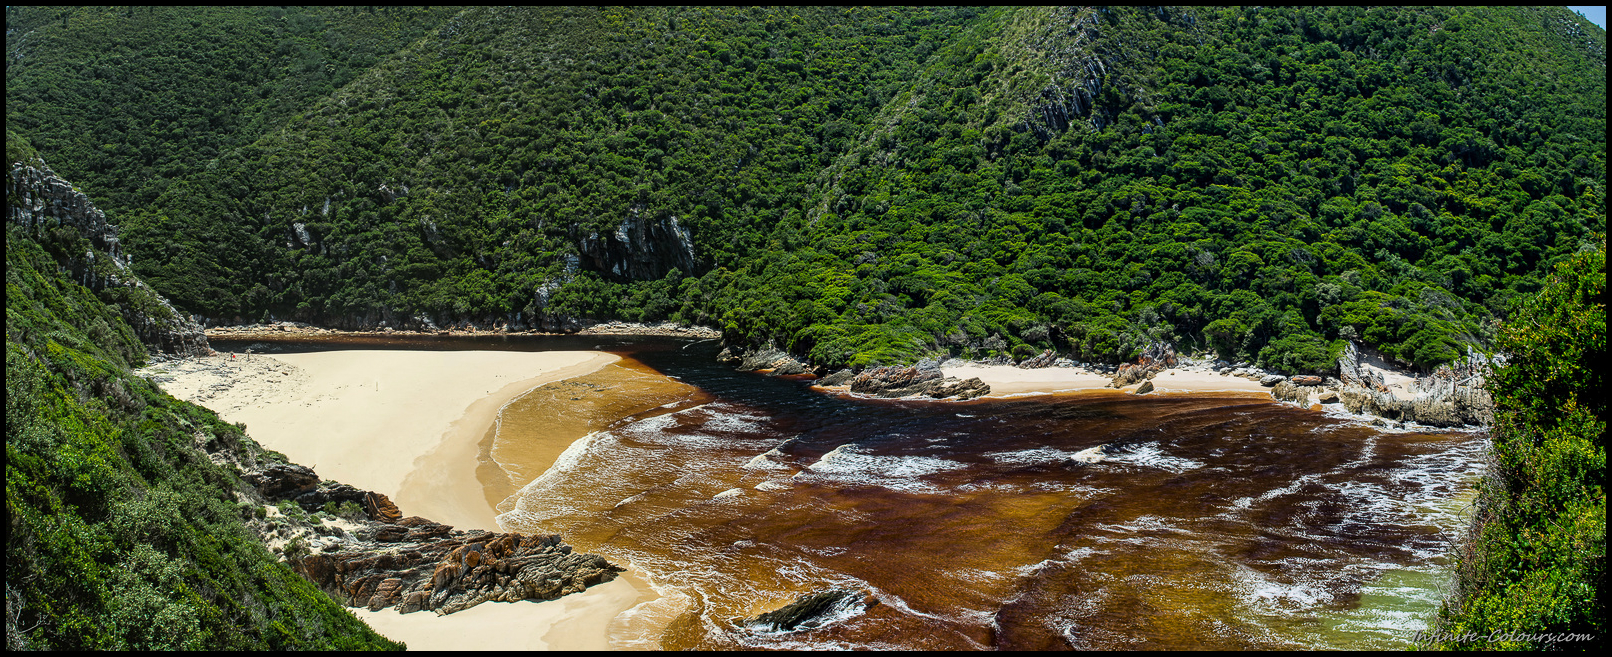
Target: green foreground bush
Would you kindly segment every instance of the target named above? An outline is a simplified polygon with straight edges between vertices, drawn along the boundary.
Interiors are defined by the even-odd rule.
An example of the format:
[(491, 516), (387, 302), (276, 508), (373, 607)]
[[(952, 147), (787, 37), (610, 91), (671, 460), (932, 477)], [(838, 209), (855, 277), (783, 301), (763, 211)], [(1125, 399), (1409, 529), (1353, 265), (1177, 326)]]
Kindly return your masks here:
[[(1430, 647), (1449, 649), (1587, 649), (1604, 644), (1605, 608), (1599, 593), (1605, 582), (1605, 402), (1602, 367), (1606, 360), (1605, 243), (1598, 250), (1585, 252), (1562, 264), (1541, 292), (1524, 303), (1505, 325), (1499, 340), (1510, 361), (1490, 379), (1496, 405), (1490, 471), (1479, 492), (1476, 517), (1468, 539), (1458, 553), (1456, 591), (1440, 611)], [(1588, 634), (1593, 640), (1563, 641), (1536, 635)], [(1498, 632), (1502, 641), (1487, 640)]]

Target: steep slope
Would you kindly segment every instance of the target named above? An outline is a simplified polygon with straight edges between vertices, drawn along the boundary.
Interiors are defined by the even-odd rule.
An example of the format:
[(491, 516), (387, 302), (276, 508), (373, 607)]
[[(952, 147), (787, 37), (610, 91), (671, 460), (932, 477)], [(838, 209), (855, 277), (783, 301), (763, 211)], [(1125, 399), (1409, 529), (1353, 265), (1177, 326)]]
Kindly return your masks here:
[[(6, 237), (6, 500), (8, 524), (6, 562), (7, 649), (369, 649), (402, 647), (379, 636), (271, 554), (244, 522), (255, 508), (242, 502), (247, 486), (236, 463), (280, 460), (208, 410), (175, 400), (129, 369), (145, 361), (147, 347), (124, 319), (132, 295), (154, 305), (161, 301), (119, 268), (99, 295), (68, 277), (84, 272), (98, 279), (95, 263), (118, 262), (95, 237), (113, 235), (109, 226), (74, 225), (76, 221), (101, 215), (91, 206), (17, 205), (18, 199), (41, 199), (8, 186), (11, 214)], [(21, 163), (12, 169), (12, 181), (32, 181), (41, 169)], [(125, 303), (123, 312), (103, 300), (109, 293)], [(8, 154), (27, 152), (8, 141)], [(35, 240), (41, 231), (42, 218), (47, 247)], [(159, 305), (133, 311), (157, 313)]]
[[(116, 309), (139, 340), (155, 353), (182, 356), (206, 355), (210, 350), (200, 327), (132, 273), (115, 228), (76, 186), (54, 174), (20, 137), (8, 133), (8, 145), (15, 143), (21, 159), (15, 160), (7, 181), (8, 227), (46, 248), (60, 264), (63, 275), (97, 293), (98, 297)], [(96, 325), (92, 334), (99, 339), (105, 339), (108, 327)]]
[[(1167, 8), (883, 9), (469, 9), (242, 146), (169, 185), (124, 222), (136, 269), (183, 308), (220, 320), (286, 317), (337, 325), (477, 323), (556, 328), (590, 317), (715, 323), (740, 347), (773, 343), (824, 365), (896, 362), (939, 353), (1019, 359), (1049, 348), (1083, 359), (1122, 361), (1161, 341), (1290, 371), (1328, 371), (1347, 340), (1359, 341), (1401, 362), (1428, 369), (1488, 340), (1516, 297), (1539, 289), (1542, 273), (1605, 231), (1605, 33), (1562, 8), (1335, 8)], [(37, 81), (8, 76), (8, 96), (37, 88)], [(41, 119), (36, 129), (58, 139), (71, 127)]]
[(353, 7), (7, 7), (7, 128), (35, 138), (48, 157), (115, 216), (151, 202), (165, 187), (204, 167), (225, 152), (249, 143), (314, 101), (325, 96), (459, 11), (455, 8)]

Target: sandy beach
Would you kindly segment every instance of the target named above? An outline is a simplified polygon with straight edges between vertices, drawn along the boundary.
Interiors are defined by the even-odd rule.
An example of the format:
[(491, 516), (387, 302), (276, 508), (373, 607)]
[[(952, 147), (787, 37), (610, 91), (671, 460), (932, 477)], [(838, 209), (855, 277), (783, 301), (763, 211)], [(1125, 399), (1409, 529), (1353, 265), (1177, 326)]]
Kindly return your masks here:
[(355, 607), (351, 611), (378, 632), (391, 639), (405, 642), (410, 650), (609, 650), (608, 629), (612, 620), (623, 611), (657, 596), (649, 586), (629, 573), (624, 573), (616, 579), (558, 599), (540, 602), (486, 603), (446, 616), (422, 612), (404, 615), (391, 608), (375, 612)]
[(220, 356), (161, 364), (147, 369), (171, 395), (209, 407), (229, 421), (245, 423), (251, 436), (265, 447), (284, 453), (290, 460), (313, 468), (323, 477), (388, 495), (407, 515), (419, 515), (463, 529), (499, 530), (476, 474), (478, 444), (503, 404), (537, 386), (594, 371), (619, 357), (596, 352), (526, 352), (349, 350), (296, 354)]
[[(1078, 368), (1059, 367), (1055, 368), (1023, 369), (1006, 365), (970, 366), (943, 369), (945, 376), (963, 379), (978, 377), (992, 388), (988, 398), (1040, 393), (1058, 393), (1087, 392), (1134, 393), (1140, 383), (1120, 389), (1111, 388), (1111, 376)], [(1204, 371), (1172, 369), (1158, 372), (1153, 380), (1156, 394), (1196, 394), (1211, 393), (1270, 398), (1270, 388), (1262, 386), (1256, 380)]]
[[(463, 529), (501, 531), (477, 474), (479, 444), (505, 404), (539, 386), (594, 372), (620, 358), (599, 352), (531, 352), (350, 350), (297, 354), (217, 356), (156, 364), (139, 372), (156, 380), (169, 394), (212, 408), (228, 421), (245, 423), (251, 436), (266, 447), (286, 454), (291, 461), (314, 467), (322, 477), (387, 494), (408, 515), (419, 515)], [(608, 624), (622, 612), (656, 596), (651, 588), (629, 572), (615, 580), (553, 601), (485, 604), (448, 616), (350, 609), (381, 633), (417, 649), (564, 650), (608, 649)]]

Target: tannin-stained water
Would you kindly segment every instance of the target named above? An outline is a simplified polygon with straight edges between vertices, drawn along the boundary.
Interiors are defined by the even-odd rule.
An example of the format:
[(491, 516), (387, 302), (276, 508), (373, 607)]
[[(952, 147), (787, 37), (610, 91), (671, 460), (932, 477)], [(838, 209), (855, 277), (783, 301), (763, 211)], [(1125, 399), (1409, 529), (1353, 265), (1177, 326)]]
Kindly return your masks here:
[[(1482, 440), (1472, 433), (1387, 433), (1314, 412), (1257, 400), (1106, 395), (1037, 397), (957, 403), (850, 399), (810, 391), (803, 382), (732, 371), (713, 362), (713, 344), (635, 352), (618, 367), (535, 391), (508, 407), (488, 452), (512, 481), (531, 478), (498, 506), (508, 530), (562, 533), (572, 545), (636, 567), (665, 594), (621, 619), (615, 639), (621, 647), (702, 648), (1223, 648), (1390, 647), (1404, 644), (1436, 604), (1441, 558), (1460, 521), (1461, 495), (1477, 472)], [(782, 634), (746, 625), (743, 620), (786, 604), (801, 593), (831, 588), (865, 589), (880, 601), (821, 627)], [(1072, 459), (1081, 450), (1105, 444), (1114, 447), (1101, 463)], [(573, 440), (558, 459), (522, 460)]]
[[(1024, 398), (953, 403), (847, 399), (815, 392), (800, 381), (736, 372), (715, 362), (715, 343), (628, 337), (344, 337), (214, 343), (220, 349), (315, 350), (365, 348), (545, 350), (605, 349), (628, 356), (615, 366), (533, 391), (508, 405), (483, 445), (480, 478), (509, 529), (563, 533), (570, 544), (635, 567), (665, 594), (619, 617), (612, 638), (619, 647), (1163, 648), (1400, 647), (1442, 599), (1443, 559), (1478, 471), (1483, 440), (1477, 433), (1384, 433), (1341, 418), (1256, 400), (1108, 395)], [(831, 625), (789, 633), (767, 633), (742, 621), (785, 604), (800, 593), (834, 587), (866, 589), (881, 602), (867, 610), (849, 608)], [(1103, 443), (1117, 447), (1103, 462), (1084, 465), (1071, 457)]]

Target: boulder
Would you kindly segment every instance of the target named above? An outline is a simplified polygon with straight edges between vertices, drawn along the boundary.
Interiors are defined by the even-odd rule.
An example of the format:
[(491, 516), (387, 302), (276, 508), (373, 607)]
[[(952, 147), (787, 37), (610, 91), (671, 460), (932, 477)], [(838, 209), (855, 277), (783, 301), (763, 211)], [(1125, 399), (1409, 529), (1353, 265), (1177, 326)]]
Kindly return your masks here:
[(926, 361), (915, 366), (907, 367), (892, 366), (868, 368), (854, 377), (851, 382), (851, 391), (862, 394), (877, 395), (883, 397), (895, 397), (926, 393), (935, 384), (941, 381), (944, 377), (937, 364)]
[(1154, 391), (1154, 386), (1153, 381), (1149, 380), (1142, 383), (1134, 393), (1139, 395), (1143, 394), (1147, 394)]
[(314, 490), (319, 483), (319, 479), (312, 469), (297, 464), (271, 462), (264, 465), (259, 471), (245, 475), (244, 479), (257, 488), (260, 494), (269, 499), (278, 499), (293, 498)]
[(816, 381), (814, 385), (823, 386), (839, 386), (848, 385), (857, 374), (849, 369), (842, 369)]
[[(376, 534), (408, 533), (387, 544), (363, 544), (339, 551), (310, 554), (294, 562), (292, 568), (344, 604), (377, 610), (395, 606), (404, 614), (429, 609), (447, 615), (485, 602), (553, 599), (612, 579), (623, 570), (597, 555), (576, 553), (556, 536), (540, 536), (476, 531), (460, 532), (422, 518), (408, 517), (393, 525), (381, 525)], [(446, 527), (446, 534), (423, 537), (416, 532)]]
[(948, 377), (935, 385), (924, 394), (936, 399), (954, 398), (965, 400), (976, 398), (990, 393), (990, 387), (979, 378), (975, 377), (965, 380), (959, 380), (954, 377)]
[(1324, 383), (1324, 379), (1320, 376), (1306, 375), (1293, 376), (1291, 381), (1294, 385), (1303, 386), (1319, 386)]
[(1267, 387), (1272, 387), (1288, 378), (1282, 375), (1273, 374), (1265, 376), (1260, 379), (1260, 385)]
[(1324, 404), (1335, 404), (1340, 403), (1340, 397), (1337, 392), (1329, 390), (1320, 394), (1318, 398), (1319, 403)]
[(1037, 356), (1029, 358), (1017, 365), (1017, 367), (1025, 369), (1035, 369), (1048, 367), (1053, 365), (1058, 360), (1052, 350), (1048, 349), (1041, 354)]
[(1176, 365), (1177, 360), (1174, 348), (1167, 344), (1156, 343), (1145, 350), (1136, 363), (1130, 363), (1119, 365), (1112, 378), (1111, 385), (1116, 388), (1121, 388), (1149, 378), (1149, 375)]
[(749, 624), (762, 626), (766, 631), (785, 632), (819, 627), (849, 613), (859, 613), (878, 604), (877, 598), (865, 593), (841, 590), (828, 590), (804, 594), (792, 602), (774, 611), (764, 613), (751, 620)]
[(397, 506), (393, 503), (383, 494), (372, 492), (367, 492), (363, 502), (363, 507), (371, 519), (380, 522), (394, 523), (401, 518), (401, 513)]

